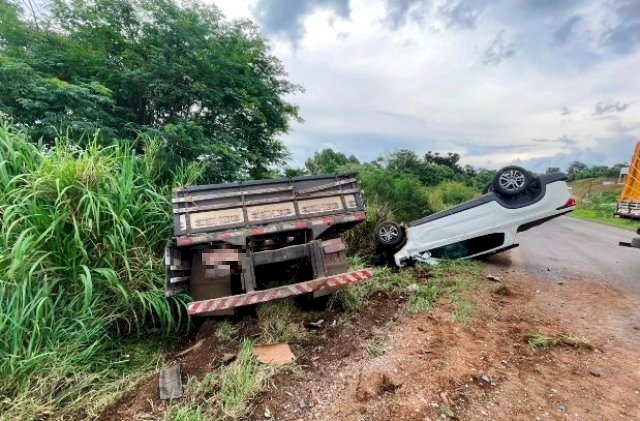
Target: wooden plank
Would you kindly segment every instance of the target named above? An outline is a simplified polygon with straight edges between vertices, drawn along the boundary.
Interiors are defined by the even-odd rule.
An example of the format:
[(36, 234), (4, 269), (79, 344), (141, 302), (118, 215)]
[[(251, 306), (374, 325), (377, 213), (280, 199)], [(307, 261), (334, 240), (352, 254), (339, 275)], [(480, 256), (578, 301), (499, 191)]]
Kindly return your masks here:
[(320, 186), (313, 187), (296, 191), (296, 195), (300, 196), (305, 195), (309, 193), (325, 190), (330, 188), (357, 182), (355, 178), (350, 178), (352, 179), (348, 179), (330, 183), (320, 185)]
[(194, 203), (198, 201), (211, 200), (240, 196), (245, 195), (245, 196), (274, 193), (287, 191), (293, 189), (293, 186), (285, 186), (283, 187), (269, 188), (265, 189), (247, 190), (238, 190), (226, 193), (217, 193), (196, 195), (192, 194), (184, 197), (176, 197), (172, 199), (172, 203), (183, 203), (187, 202)]
[(163, 400), (174, 400), (182, 397), (184, 393), (179, 365), (164, 366), (160, 371), (159, 378), (159, 388), (160, 398)]
[[(173, 209), (173, 214), (180, 214), (207, 211), (212, 210), (217, 210), (242, 207), (242, 203), (227, 203), (225, 204), (198, 206), (186, 207)], [(291, 201), (295, 198), (291, 197), (282, 197), (282, 198), (261, 199), (261, 200), (246, 201), (243, 203), (247, 206), (266, 204), (272, 204)], [(303, 199), (309, 199), (343, 195), (344, 194), (354, 194), (359, 192), (359, 189), (356, 188), (352, 189), (345, 189), (344, 191), (336, 192), (330, 192), (312, 195), (305, 195)]]

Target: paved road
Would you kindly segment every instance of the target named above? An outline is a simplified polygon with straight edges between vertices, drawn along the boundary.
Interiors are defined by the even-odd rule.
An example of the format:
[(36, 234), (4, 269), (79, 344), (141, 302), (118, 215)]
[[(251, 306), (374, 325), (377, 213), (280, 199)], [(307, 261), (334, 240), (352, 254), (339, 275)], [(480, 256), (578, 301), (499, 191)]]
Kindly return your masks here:
[(518, 240), (521, 246), (511, 251), (511, 257), (514, 267), (522, 269), (531, 275), (539, 275), (569, 278), (584, 278), (606, 283), (621, 289), (640, 293), (640, 250), (618, 246), (619, 241), (629, 241), (635, 233), (627, 230), (564, 216), (551, 221), (520, 234)]

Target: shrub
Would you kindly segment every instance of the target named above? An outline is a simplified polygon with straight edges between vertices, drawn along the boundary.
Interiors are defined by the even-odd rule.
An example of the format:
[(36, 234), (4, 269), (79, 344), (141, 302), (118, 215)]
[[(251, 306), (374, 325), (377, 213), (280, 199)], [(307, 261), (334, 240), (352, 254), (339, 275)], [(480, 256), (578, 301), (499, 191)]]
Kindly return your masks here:
[(361, 182), (365, 197), (368, 205), (374, 203), (384, 206), (390, 209), (399, 221), (407, 222), (421, 217), (430, 212), (427, 206), (427, 197), (425, 189), (419, 180), (415, 176), (403, 173), (396, 173), (391, 171), (368, 167), (363, 167), (359, 177)]
[(476, 196), (477, 192), (473, 189), (458, 182), (447, 181), (449, 182), (444, 182), (433, 188), (429, 189), (427, 195), (428, 207), (433, 211), (440, 211), (459, 204), (469, 200)]
[(166, 300), (163, 293), (163, 273), (162, 248), (171, 234), (171, 209), (167, 190), (156, 187), (153, 181), (153, 153), (143, 157), (124, 146), (100, 147), (93, 145), (84, 150), (68, 146), (70, 139), (63, 139), (45, 152), (28, 143), (25, 133), (0, 125), (0, 309), (0, 375), (3, 379), (0, 388), (0, 395), (11, 397), (0, 401), (0, 413), (33, 412), (34, 418), (64, 405), (67, 411), (83, 411), (92, 403), (86, 394), (88, 383), (96, 390), (122, 376), (116, 372), (104, 373), (105, 369), (122, 358), (121, 347), (113, 339), (116, 334), (139, 333), (155, 326), (169, 333), (179, 327), (184, 306), (181, 299)]

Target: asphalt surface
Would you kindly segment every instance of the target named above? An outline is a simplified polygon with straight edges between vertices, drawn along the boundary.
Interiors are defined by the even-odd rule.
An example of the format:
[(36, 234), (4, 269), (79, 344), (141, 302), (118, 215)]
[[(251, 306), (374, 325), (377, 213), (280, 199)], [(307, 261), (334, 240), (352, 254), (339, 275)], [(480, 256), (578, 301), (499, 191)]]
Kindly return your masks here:
[(522, 270), (530, 275), (549, 278), (586, 279), (607, 284), (619, 289), (640, 293), (640, 249), (623, 247), (617, 245), (621, 241), (630, 242), (635, 232), (566, 216), (563, 216), (519, 234), (518, 240), (520, 247), (510, 251), (512, 267)]

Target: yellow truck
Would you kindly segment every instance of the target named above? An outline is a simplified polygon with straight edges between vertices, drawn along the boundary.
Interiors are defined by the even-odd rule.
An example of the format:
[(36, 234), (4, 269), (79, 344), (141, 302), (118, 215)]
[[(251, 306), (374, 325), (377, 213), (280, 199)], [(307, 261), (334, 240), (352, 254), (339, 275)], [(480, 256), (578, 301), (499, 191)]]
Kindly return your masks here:
[(640, 221), (640, 142), (638, 142), (635, 149), (626, 177), (625, 184), (623, 188), (616, 208), (615, 215), (622, 218), (639, 219)]

